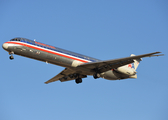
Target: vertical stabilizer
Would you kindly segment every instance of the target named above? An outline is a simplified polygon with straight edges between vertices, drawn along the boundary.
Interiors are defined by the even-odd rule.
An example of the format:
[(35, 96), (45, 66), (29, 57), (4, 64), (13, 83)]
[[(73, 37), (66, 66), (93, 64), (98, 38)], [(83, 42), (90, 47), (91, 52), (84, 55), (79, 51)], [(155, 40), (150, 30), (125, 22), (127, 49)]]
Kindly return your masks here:
[[(142, 61), (141, 57), (140, 59), (134, 59), (134, 64), (133, 62), (134, 66), (135, 71), (136, 70), (140, 62), (141, 61)], [(131, 56), (136, 56), (133, 54), (131, 54)]]

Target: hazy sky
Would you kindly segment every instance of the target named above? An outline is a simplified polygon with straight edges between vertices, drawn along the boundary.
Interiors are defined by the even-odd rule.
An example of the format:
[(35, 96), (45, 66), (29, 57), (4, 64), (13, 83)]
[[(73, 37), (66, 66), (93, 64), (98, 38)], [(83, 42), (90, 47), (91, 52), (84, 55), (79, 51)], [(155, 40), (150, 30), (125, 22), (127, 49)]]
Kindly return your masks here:
[(75, 81), (64, 82), (62, 83), (59, 81), (48, 84), (43, 84), (65, 68), (53, 65), (23, 57), (14, 55), (15, 59), (11, 61), (7, 52), (0, 48), (0, 52), (1, 58), (0, 63), (1, 67), (0, 84), (0, 119), (3, 120), (113, 120), (168, 120), (168, 79), (167, 75), (168, 47), (168, 1), (164, 0), (87, 0), (10, 0), (1, 0), (0, 5), (0, 39), (1, 45), (5, 42), (15, 37), (22, 37), (26, 38), (58, 47), (86, 55), (103, 60), (107, 60), (112, 59), (130, 56), (132, 53), (137, 55), (142, 54), (159, 51), (163, 52), (166, 55), (162, 57), (144, 58), (137, 70), (138, 79), (131, 79), (114, 81), (106, 80), (101, 78), (96, 80), (91, 76), (84, 79), (82, 84), (76, 84)]

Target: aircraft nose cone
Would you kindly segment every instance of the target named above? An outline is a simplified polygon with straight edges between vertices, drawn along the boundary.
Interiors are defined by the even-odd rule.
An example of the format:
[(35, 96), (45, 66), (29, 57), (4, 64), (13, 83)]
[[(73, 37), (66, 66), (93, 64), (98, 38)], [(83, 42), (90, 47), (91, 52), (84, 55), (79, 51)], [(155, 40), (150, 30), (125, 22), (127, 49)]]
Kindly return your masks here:
[(3, 49), (6, 49), (4, 50), (8, 49), (8, 43), (5, 43), (2, 45)]

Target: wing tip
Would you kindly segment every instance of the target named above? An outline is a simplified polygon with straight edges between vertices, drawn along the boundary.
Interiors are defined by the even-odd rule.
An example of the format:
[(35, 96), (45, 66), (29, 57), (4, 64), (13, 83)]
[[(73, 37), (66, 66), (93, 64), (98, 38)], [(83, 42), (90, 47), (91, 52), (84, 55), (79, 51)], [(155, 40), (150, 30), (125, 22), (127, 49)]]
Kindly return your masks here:
[(48, 82), (45, 82), (43, 83), (48, 84)]
[[(158, 54), (163, 52), (158, 52), (160, 51), (153, 53), (152, 57), (153, 56), (164, 56), (164, 54)], [(155, 54), (157, 55), (154, 55)]]

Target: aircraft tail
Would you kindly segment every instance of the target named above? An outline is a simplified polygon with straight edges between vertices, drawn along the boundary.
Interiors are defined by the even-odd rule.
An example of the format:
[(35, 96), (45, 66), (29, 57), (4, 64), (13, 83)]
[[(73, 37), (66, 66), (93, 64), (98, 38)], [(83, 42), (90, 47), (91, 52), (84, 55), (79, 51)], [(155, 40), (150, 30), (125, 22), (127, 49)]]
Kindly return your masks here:
[[(142, 58), (138, 58), (140, 59), (134, 59), (133, 67), (134, 66), (133, 68), (136, 70), (139, 65), (140, 61), (142, 61)], [(131, 54), (131, 56), (136, 56), (133, 54)]]

